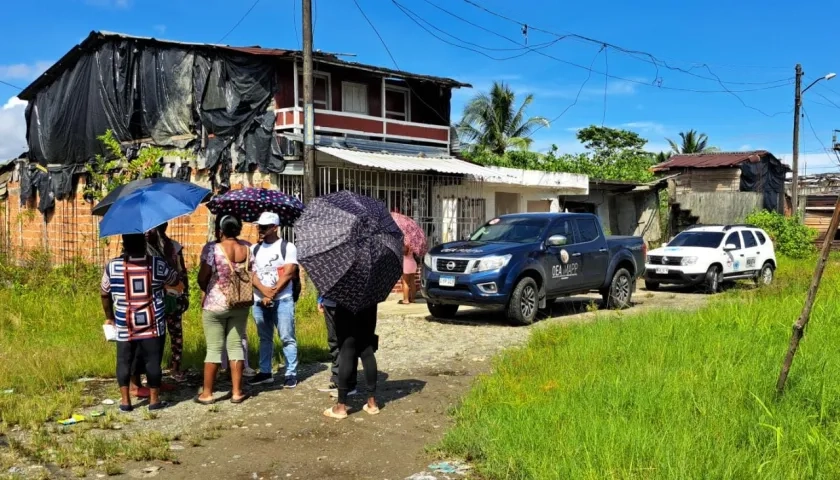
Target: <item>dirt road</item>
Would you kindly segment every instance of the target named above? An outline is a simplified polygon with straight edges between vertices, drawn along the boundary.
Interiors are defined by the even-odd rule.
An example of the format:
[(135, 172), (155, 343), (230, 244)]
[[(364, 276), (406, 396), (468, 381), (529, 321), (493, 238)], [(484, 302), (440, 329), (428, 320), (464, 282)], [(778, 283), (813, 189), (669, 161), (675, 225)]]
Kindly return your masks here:
[[(127, 464), (125, 478), (154, 476), (176, 479), (402, 479), (425, 470), (430, 460), (425, 448), (439, 440), (451, 423), (447, 413), (468, 388), (476, 375), (489, 370), (491, 357), (504, 348), (524, 342), (531, 329), (557, 323), (593, 320), (610, 312), (586, 312), (591, 299), (557, 301), (549, 317), (531, 327), (514, 328), (484, 312), (470, 311), (462, 313), (456, 321), (444, 322), (428, 319), (424, 304), (406, 307), (390, 302), (380, 307), (380, 350), (377, 354), (380, 371), (379, 397), (384, 405), (379, 416), (370, 416), (360, 410), (362, 399), (357, 399), (354, 411), (348, 419), (341, 421), (327, 419), (320, 413), (332, 403), (328, 395), (316, 390), (328, 382), (326, 365), (306, 365), (302, 370), (303, 381), (294, 391), (275, 388), (257, 390), (256, 397), (241, 405), (222, 402), (213, 407), (200, 406), (187, 400), (193, 392), (187, 392), (181, 402), (162, 413), (158, 419), (133, 422), (138, 428), (159, 430), (180, 436), (172, 445), (180, 464)], [(651, 292), (639, 289), (634, 297), (636, 304), (625, 315), (656, 308), (691, 309), (701, 305), (707, 297), (697, 293)], [(157, 472), (143, 474), (142, 469), (150, 466), (161, 467)], [(210, 439), (193, 446), (202, 435)]]

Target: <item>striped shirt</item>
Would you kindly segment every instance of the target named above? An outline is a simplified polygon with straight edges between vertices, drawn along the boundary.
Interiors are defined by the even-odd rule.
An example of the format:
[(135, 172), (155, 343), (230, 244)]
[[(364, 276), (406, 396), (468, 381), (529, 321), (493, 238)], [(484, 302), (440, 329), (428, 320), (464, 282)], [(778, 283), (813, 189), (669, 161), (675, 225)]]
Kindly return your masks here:
[[(164, 318), (164, 286), (178, 282), (178, 274), (160, 257), (130, 257), (126, 268), (123, 257), (116, 257), (107, 264), (101, 282), (101, 294), (110, 295), (114, 303), (115, 320), (117, 332), (117, 341), (133, 341), (164, 336), (166, 329)], [(130, 286), (126, 290), (126, 282)]]

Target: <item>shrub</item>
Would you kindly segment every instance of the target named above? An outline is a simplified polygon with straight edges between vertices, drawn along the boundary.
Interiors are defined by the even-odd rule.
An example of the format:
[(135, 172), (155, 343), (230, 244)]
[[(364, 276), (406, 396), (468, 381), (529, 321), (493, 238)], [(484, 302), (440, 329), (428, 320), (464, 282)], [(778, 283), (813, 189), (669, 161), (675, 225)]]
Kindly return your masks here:
[(814, 254), (816, 250), (814, 243), (818, 235), (817, 231), (800, 223), (798, 217), (787, 217), (777, 212), (764, 210), (753, 213), (746, 218), (747, 223), (754, 225), (766, 231), (774, 242), (776, 251), (785, 256), (792, 258), (804, 258)]

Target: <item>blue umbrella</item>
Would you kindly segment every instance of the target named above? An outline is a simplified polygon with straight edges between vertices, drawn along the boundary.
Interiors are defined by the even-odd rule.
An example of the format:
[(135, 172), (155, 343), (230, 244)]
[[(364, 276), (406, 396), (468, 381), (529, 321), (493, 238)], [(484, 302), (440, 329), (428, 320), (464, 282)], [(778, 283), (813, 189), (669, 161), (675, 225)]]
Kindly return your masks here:
[(160, 225), (178, 217), (192, 213), (208, 195), (211, 191), (191, 183), (156, 183), (137, 190), (114, 201), (100, 222), (100, 237), (105, 237), (126, 234), (142, 234)]

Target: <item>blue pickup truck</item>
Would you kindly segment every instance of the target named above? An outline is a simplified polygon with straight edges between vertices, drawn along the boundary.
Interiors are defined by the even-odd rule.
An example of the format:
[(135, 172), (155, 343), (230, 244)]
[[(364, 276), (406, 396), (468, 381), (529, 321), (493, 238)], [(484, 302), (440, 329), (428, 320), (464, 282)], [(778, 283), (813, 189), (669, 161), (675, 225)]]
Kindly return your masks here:
[(646, 247), (641, 237), (604, 236), (599, 218), (592, 214), (540, 213), (506, 215), (491, 220), (470, 236), (469, 240), (443, 244), (433, 248), (424, 258), (421, 285), (431, 315), (441, 318), (453, 318), (461, 305), (505, 311), (511, 323), (525, 325), (534, 322), (538, 311), (557, 298), (597, 291), (601, 293), (608, 308), (624, 308), (629, 307), (637, 279), (644, 274)]

